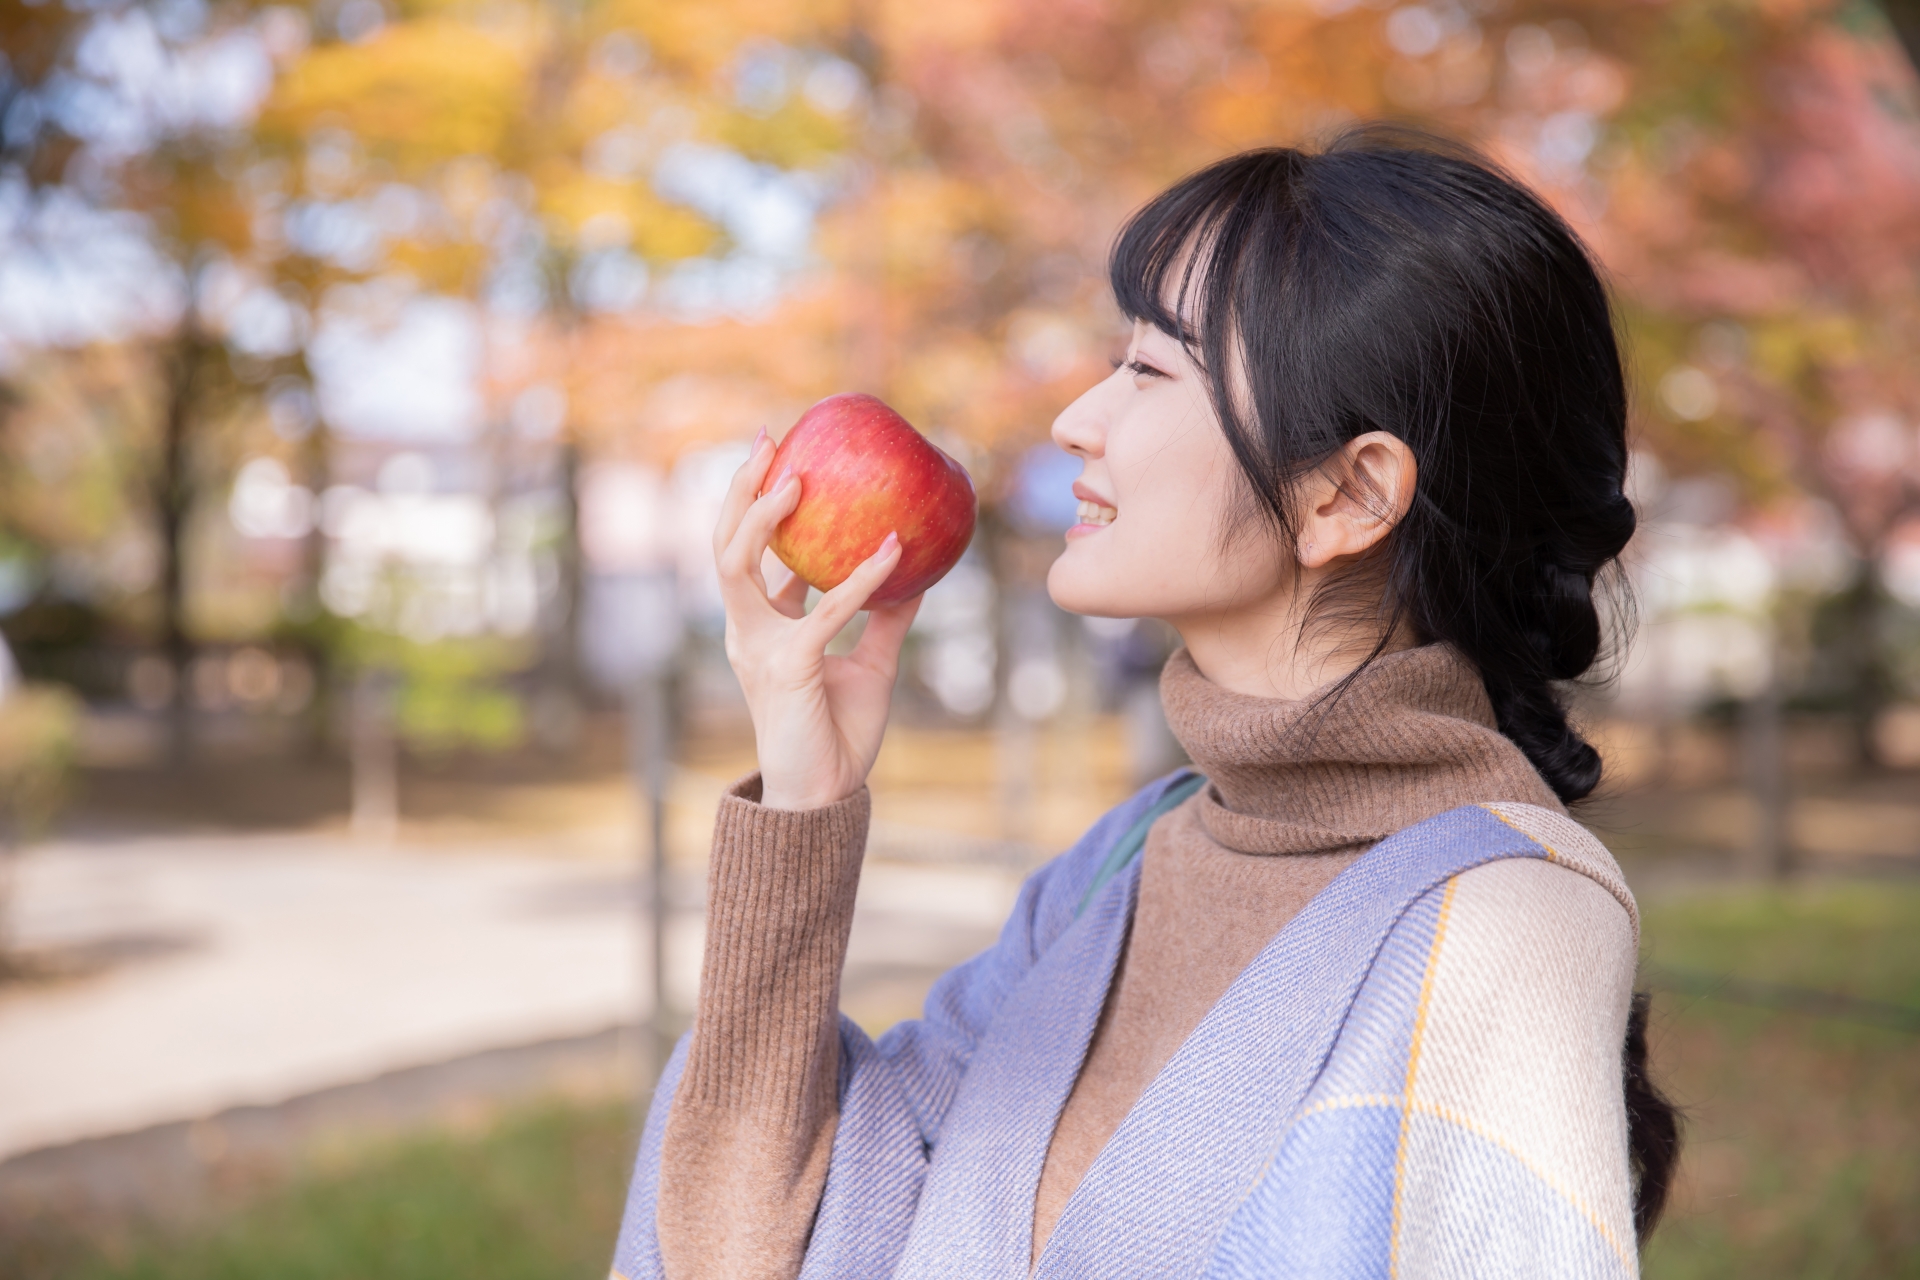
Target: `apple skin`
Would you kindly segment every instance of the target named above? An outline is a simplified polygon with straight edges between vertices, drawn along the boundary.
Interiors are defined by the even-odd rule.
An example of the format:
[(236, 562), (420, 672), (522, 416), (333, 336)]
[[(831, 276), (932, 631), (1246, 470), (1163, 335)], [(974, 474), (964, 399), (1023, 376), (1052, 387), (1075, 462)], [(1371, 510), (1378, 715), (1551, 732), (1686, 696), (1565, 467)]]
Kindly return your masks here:
[(869, 598), (867, 608), (908, 600), (937, 582), (958, 562), (971, 540), (978, 503), (967, 471), (880, 400), (867, 394), (832, 395), (807, 410), (781, 441), (766, 475), (764, 493), (790, 468), (801, 480), (801, 494), (796, 509), (777, 526), (770, 546), (781, 561), (813, 587), (824, 592), (838, 585), (878, 549), (888, 532), (897, 532), (903, 552), (890, 576)]

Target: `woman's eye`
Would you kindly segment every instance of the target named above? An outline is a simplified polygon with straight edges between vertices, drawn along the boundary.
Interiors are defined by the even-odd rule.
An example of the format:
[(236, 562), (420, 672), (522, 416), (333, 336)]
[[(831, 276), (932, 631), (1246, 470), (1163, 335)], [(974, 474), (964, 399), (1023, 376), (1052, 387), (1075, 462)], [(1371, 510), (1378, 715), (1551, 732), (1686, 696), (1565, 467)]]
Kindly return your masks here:
[(1120, 363), (1119, 367), (1138, 377), (1163, 378), (1167, 376), (1162, 370), (1136, 359), (1130, 359)]

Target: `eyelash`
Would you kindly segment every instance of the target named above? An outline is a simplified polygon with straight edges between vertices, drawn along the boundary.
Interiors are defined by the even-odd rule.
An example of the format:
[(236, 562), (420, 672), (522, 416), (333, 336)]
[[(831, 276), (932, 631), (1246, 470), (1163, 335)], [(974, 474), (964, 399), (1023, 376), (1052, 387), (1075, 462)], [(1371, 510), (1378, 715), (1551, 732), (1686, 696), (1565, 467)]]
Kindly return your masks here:
[(1116, 370), (1126, 370), (1137, 376), (1165, 378), (1167, 375), (1159, 369), (1136, 360), (1118, 360), (1113, 363)]

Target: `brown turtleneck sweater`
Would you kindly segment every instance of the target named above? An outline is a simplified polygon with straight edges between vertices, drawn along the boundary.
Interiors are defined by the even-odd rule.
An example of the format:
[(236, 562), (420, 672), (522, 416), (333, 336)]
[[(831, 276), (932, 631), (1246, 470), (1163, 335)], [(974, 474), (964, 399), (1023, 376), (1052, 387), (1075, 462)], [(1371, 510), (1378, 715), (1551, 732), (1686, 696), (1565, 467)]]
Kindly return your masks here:
[(1169, 725), (1211, 785), (1155, 824), (1145, 845), (1136, 907), (1121, 966), (1079, 1078), (1056, 1126), (1036, 1196), (1033, 1251), (1036, 1259), (1078, 1183), (1141, 1093), (1239, 974), (1307, 902), (1377, 841), (1429, 817), (1467, 803), (1508, 799), (1559, 808), (1558, 800), (1516, 746), (1495, 729), (1492, 709), (1476, 672), (1454, 650), (1436, 644), (1378, 658), (1334, 702), (1270, 700), (1233, 693), (1205, 679), (1184, 649), (1169, 659), (1160, 683)]
[[(1057, 1124), (1036, 1196), (1033, 1247), (1036, 1258), (1073, 1191), (1140, 1094), (1242, 970), (1311, 898), (1377, 840), (1460, 804), (1505, 800), (1558, 808), (1558, 801), (1515, 745), (1499, 733), (1478, 674), (1451, 648), (1427, 645), (1377, 659), (1330, 705), (1255, 698), (1226, 691), (1203, 678), (1184, 650), (1169, 661), (1161, 683), (1169, 724), (1211, 785), (1155, 825), (1146, 842), (1136, 909), (1121, 966), (1081, 1073)], [(799, 1272), (834, 1133), (838, 1042), (834, 1014), (868, 812), (866, 792), (823, 810), (787, 814), (757, 805), (758, 778), (748, 778), (723, 800), (710, 869), (708, 940), (692, 1046), (665, 1135), (657, 1230), (670, 1277), (795, 1277)]]

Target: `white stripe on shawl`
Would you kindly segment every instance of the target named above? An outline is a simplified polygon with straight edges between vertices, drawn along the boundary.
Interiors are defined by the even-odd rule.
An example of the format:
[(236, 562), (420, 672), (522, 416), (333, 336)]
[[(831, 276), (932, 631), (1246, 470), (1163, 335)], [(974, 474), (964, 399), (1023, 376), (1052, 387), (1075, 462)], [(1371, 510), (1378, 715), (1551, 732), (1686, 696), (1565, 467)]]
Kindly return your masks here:
[(1515, 802), (1501, 802), (1481, 806), (1542, 846), (1551, 861), (1568, 866), (1605, 887), (1626, 910), (1632, 923), (1636, 948), (1638, 943), (1639, 923), (1637, 904), (1614, 857), (1602, 842), (1589, 831), (1563, 813), (1538, 806)]

